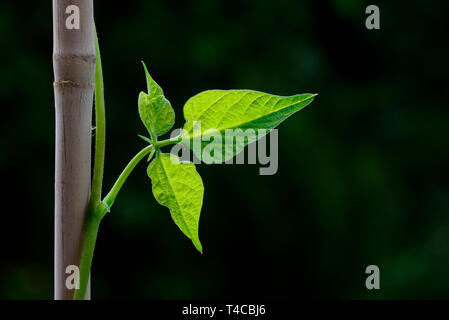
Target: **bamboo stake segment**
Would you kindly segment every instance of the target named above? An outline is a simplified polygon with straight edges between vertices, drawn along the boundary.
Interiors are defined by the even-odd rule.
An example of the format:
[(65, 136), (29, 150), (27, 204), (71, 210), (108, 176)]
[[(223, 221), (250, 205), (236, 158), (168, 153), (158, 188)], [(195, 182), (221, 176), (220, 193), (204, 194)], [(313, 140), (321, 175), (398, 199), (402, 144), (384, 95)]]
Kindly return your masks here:
[[(91, 149), (92, 111), (94, 87), (95, 63), (93, 0), (53, 0), (53, 31), (54, 41), (53, 54), (56, 133), (55, 150), (55, 235), (54, 258), (54, 298), (58, 300), (63, 299), (72, 299), (75, 290), (66, 288), (66, 280), (69, 275), (65, 270), (72, 265), (79, 266), (82, 248), (83, 234), (90, 194), (91, 180)], [(86, 294), (86, 298), (90, 299), (90, 289)]]

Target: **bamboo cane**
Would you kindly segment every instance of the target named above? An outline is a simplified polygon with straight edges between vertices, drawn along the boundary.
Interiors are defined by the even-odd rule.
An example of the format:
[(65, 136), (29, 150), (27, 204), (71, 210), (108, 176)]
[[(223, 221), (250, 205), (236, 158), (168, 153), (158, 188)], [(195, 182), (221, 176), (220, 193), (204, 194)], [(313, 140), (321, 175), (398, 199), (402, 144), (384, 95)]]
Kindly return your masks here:
[[(93, 0), (53, 0), (53, 25), (54, 47), (53, 53), (55, 108), (56, 116), (55, 166), (55, 231), (54, 262), (54, 299), (72, 299), (75, 290), (66, 288), (66, 268), (70, 265), (79, 266), (81, 254), (84, 228), (89, 201), (91, 180), (91, 150), (92, 110), (94, 86), (95, 59), (93, 9)], [(72, 28), (68, 29), (67, 20), (70, 13), (77, 13), (66, 8), (76, 6), (79, 10), (79, 28), (72, 24)], [(90, 299), (90, 290), (87, 290), (86, 299)]]

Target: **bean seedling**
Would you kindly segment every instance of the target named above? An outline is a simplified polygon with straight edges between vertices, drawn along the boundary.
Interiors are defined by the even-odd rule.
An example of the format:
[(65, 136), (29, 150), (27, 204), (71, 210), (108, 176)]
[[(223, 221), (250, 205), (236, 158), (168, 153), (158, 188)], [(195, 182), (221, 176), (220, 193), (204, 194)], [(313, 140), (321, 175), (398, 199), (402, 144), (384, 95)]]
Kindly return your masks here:
[[(212, 145), (214, 152), (205, 162), (218, 160), (227, 161), (243, 150), (245, 146), (252, 142), (251, 139), (243, 139), (241, 143), (215, 138), (225, 136), (226, 130), (255, 130), (264, 129), (269, 132), (294, 113), (302, 109), (312, 102), (316, 94), (301, 94), (290, 96), (279, 96), (251, 90), (210, 90), (199, 93), (188, 100), (184, 106), (185, 123), (181, 134), (166, 140), (158, 140), (158, 137), (168, 132), (174, 124), (175, 113), (169, 101), (164, 95), (162, 88), (153, 80), (144, 64), (148, 92), (140, 92), (138, 99), (138, 111), (141, 119), (148, 132), (148, 136), (140, 136), (149, 144), (135, 155), (125, 168), (107, 195), (102, 199), (101, 194), (103, 175), (105, 140), (105, 113), (102, 68), (98, 40), (95, 33), (96, 64), (95, 83), (96, 143), (91, 197), (88, 212), (80, 267), (79, 286), (74, 295), (74, 299), (84, 299), (88, 282), (96, 239), (100, 223), (105, 214), (111, 210), (117, 195), (128, 177), (135, 167), (142, 159), (147, 158), (149, 162), (147, 173), (152, 183), (153, 194), (157, 202), (169, 209), (172, 219), (182, 232), (190, 239), (197, 250), (202, 253), (203, 249), (198, 234), (198, 227), (204, 192), (203, 182), (195, 167), (195, 163), (182, 161), (176, 155), (162, 152), (163, 147), (180, 143), (191, 149), (196, 156), (201, 159), (205, 148)], [(200, 144), (194, 144), (197, 137), (201, 137)], [(259, 134), (255, 140), (262, 138)], [(221, 148), (216, 148), (218, 143)]]

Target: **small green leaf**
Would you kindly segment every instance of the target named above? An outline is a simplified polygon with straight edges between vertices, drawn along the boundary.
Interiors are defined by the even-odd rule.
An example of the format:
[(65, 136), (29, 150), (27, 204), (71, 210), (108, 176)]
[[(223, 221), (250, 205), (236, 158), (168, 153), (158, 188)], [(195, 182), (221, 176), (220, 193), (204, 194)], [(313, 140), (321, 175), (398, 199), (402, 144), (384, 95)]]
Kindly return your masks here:
[(156, 137), (165, 133), (171, 129), (174, 123), (175, 115), (174, 111), (170, 103), (164, 96), (160, 95), (152, 98), (144, 92), (140, 92), (138, 100), (138, 104), (139, 114), (142, 121), (146, 127), (153, 139), (157, 138)]
[[(183, 142), (189, 146), (200, 159), (207, 163), (214, 160), (225, 161), (237, 154), (248, 144), (259, 139), (294, 113), (302, 109), (312, 102), (316, 94), (300, 94), (292, 96), (278, 96), (251, 90), (208, 90), (194, 96), (187, 101), (184, 107), (184, 116), (186, 121), (184, 128)], [(219, 145), (221, 152), (213, 155), (211, 159), (203, 159), (201, 152), (205, 147)], [(225, 134), (228, 129), (233, 129), (236, 135), (243, 138), (240, 143), (233, 143), (233, 138), (225, 139)], [(256, 130), (265, 128), (266, 132), (255, 136), (248, 136), (246, 131), (250, 129)], [(194, 138), (201, 139), (201, 150), (195, 148), (193, 142)], [(200, 123), (201, 128), (196, 128), (195, 122)]]
[(187, 237), (191, 240), (198, 251), (202, 253), (202, 246), (199, 239), (198, 232), (198, 224), (203, 200), (204, 188), (202, 180), (195, 168), (194, 164), (190, 162), (180, 162), (180, 159), (176, 156), (169, 154), (158, 153), (156, 157), (149, 165), (147, 172), (152, 181), (152, 188), (154, 196), (159, 203), (169, 208), (172, 218), (176, 224)]
[(162, 88), (154, 81), (150, 75), (146, 66), (144, 62), (142, 61), (143, 66), (145, 71), (147, 84), (148, 92), (149, 96), (152, 98), (157, 96), (164, 95)]

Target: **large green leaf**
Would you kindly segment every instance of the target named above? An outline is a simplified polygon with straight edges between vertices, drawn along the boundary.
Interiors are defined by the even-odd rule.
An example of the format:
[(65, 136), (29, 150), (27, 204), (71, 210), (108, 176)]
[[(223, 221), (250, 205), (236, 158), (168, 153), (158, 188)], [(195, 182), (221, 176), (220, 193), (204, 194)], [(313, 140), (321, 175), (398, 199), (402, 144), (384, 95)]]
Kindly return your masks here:
[(153, 139), (157, 136), (161, 135), (165, 133), (172, 128), (174, 123), (175, 115), (174, 111), (169, 101), (162, 95), (152, 97), (143, 92), (140, 92), (138, 100), (138, 104), (139, 114), (142, 121), (146, 127)]
[(196, 170), (194, 164), (190, 162), (180, 162), (180, 159), (176, 156), (169, 154), (158, 153), (156, 157), (150, 164), (148, 168), (148, 175), (152, 180), (152, 188), (154, 196), (159, 203), (169, 208), (172, 218), (176, 224), (187, 237), (191, 240), (198, 251), (202, 253), (202, 246), (199, 239), (198, 232), (198, 224), (203, 200), (204, 188), (201, 177)]
[[(313, 101), (315, 94), (300, 94), (292, 96), (278, 96), (251, 90), (209, 90), (198, 94), (189, 99), (184, 106), (184, 115), (186, 122), (184, 126), (183, 142), (193, 149), (194, 153), (206, 163), (226, 161), (241, 151), (248, 144), (259, 139), (291, 115), (302, 109)], [(204, 148), (215, 149), (222, 152), (213, 152), (204, 158)], [(226, 138), (226, 130), (233, 130), (234, 137)], [(194, 139), (200, 139), (199, 148), (195, 147)], [(251, 130), (256, 133), (255, 137), (251, 134)], [(265, 131), (256, 132), (261, 129), (265, 129)], [(235, 143), (233, 138), (237, 137)]]

